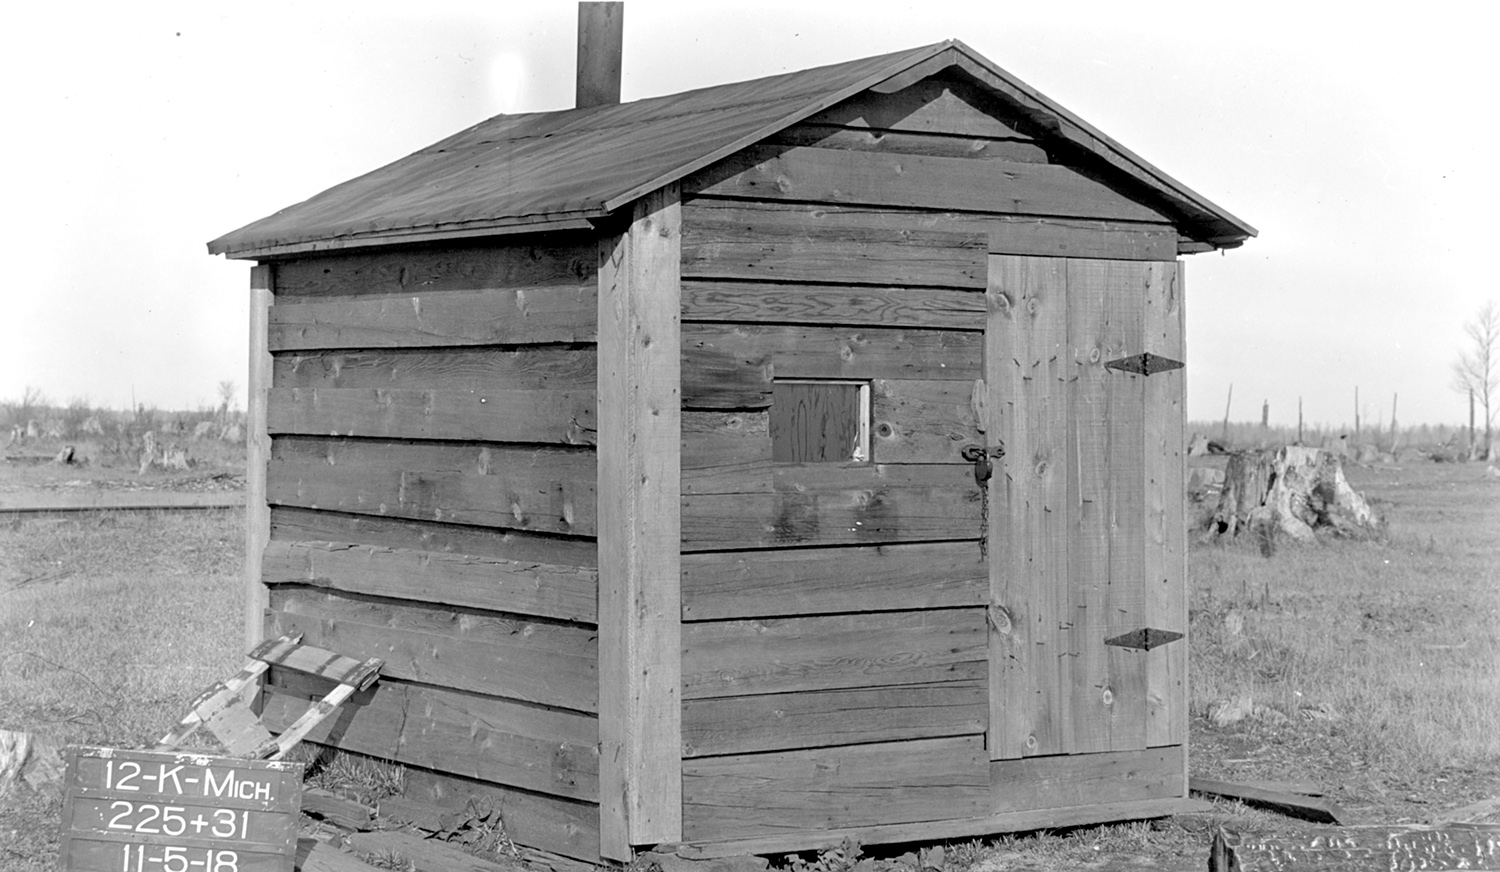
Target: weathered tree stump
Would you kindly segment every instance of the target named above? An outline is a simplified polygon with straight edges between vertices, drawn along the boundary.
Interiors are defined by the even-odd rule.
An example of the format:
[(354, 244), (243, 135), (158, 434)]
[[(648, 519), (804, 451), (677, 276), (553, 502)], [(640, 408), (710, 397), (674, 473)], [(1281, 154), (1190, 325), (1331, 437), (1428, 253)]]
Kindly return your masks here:
[(1270, 553), (1277, 538), (1283, 534), (1298, 542), (1313, 543), (1318, 532), (1362, 539), (1380, 534), (1383, 524), (1364, 498), (1347, 484), (1338, 455), (1315, 448), (1291, 446), (1272, 451), (1250, 451), (1233, 453), (1227, 465), (1218, 507), (1209, 520), (1207, 533), (1210, 538), (1237, 535), (1248, 530), (1260, 540), (1263, 552)]

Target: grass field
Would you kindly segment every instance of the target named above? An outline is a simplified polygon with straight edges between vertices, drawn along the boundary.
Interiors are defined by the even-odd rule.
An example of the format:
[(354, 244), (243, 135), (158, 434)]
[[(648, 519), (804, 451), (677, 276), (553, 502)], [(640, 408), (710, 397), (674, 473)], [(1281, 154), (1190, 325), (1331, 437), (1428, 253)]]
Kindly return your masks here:
[[(1349, 477), (1391, 520), (1383, 542), (1333, 542), (1309, 548), (1284, 547), (1268, 560), (1252, 544), (1198, 545), (1191, 550), (1191, 755), (1194, 774), (1230, 779), (1318, 780), (1343, 805), (1369, 823), (1417, 822), (1438, 811), (1500, 794), (1500, 505), (1500, 480), (1486, 478), (1483, 464), (1420, 464), (1348, 469)], [(193, 693), (242, 664), (238, 570), (242, 557), (241, 512), (230, 510), (194, 513), (106, 514), (0, 521), (0, 728), (36, 732), (57, 740), (129, 746), (152, 741), (176, 719)], [(1217, 816), (1086, 829), (1067, 834), (951, 846), (948, 869), (1096, 869), (1101, 856), (1135, 857), (1158, 871), (1201, 868), (1213, 826), (1226, 821), (1251, 830), (1281, 827), (1284, 819), (1225, 804)], [(51, 868), (60, 803), (54, 794), (0, 798), (0, 868), (25, 872)], [(1247, 717), (1220, 726), (1211, 718), (1234, 700), (1244, 700)]]

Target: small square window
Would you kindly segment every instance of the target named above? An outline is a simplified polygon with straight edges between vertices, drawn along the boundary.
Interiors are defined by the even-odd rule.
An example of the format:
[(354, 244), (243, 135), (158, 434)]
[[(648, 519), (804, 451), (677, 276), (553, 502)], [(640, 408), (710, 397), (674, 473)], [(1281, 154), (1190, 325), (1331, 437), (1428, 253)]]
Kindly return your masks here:
[(819, 462), (867, 462), (870, 458), (870, 386), (869, 382), (822, 380), (778, 380), (773, 383), (769, 426), (773, 461), (806, 463)]

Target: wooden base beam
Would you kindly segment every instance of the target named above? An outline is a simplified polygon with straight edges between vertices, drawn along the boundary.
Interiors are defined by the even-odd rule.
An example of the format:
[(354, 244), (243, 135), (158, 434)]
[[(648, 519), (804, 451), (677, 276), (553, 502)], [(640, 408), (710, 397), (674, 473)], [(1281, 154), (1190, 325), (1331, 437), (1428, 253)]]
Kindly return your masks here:
[(1212, 804), (1199, 800), (1175, 798), (1001, 814), (958, 820), (918, 822), (866, 827), (794, 832), (744, 839), (682, 843), (678, 848), (678, 855), (694, 860), (745, 855), (774, 854), (833, 848), (848, 840), (864, 845), (921, 841), (925, 842), (1080, 826), (1093, 824), (1164, 817), (1179, 814), (1213, 811)]

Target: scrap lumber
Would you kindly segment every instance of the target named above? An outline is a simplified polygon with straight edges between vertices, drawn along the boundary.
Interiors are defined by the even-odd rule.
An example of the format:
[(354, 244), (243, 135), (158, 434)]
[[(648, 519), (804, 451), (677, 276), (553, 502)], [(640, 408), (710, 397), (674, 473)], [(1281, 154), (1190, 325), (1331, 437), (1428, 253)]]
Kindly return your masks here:
[(1239, 783), (1245, 786), (1262, 790), (1277, 791), (1316, 797), (1326, 796), (1326, 791), (1315, 782), (1306, 781), (1248, 780)]
[(1209, 855), (1209, 872), (1313, 871), (1320, 872), (1363, 872), (1367, 870), (1500, 870), (1500, 825), (1450, 824), (1438, 827), (1418, 826), (1376, 826), (1317, 829), (1291, 836), (1246, 837), (1222, 829), (1216, 834)]
[(1349, 820), (1348, 814), (1335, 803), (1330, 800), (1282, 790), (1269, 790), (1263, 788), (1193, 777), (1189, 779), (1189, 788), (1191, 792), (1240, 800), (1248, 804), (1268, 807), (1282, 813), (1319, 823), (1346, 824)]
[(339, 796), (321, 788), (309, 787), (304, 789), (301, 810), (305, 813), (348, 830), (364, 831), (371, 828), (374, 810), (367, 806), (354, 800)]
[(374, 872), (378, 867), (372, 866), (358, 859), (354, 854), (340, 849), (328, 843), (309, 838), (302, 838), (298, 840), (295, 868), (298, 872)]
[(442, 842), (422, 838), (414, 834), (392, 830), (357, 833), (350, 838), (349, 844), (356, 854), (405, 858), (420, 872), (526, 872), (526, 867), (519, 861), (503, 863), (491, 861)]
[(1500, 813), (1500, 796), (1482, 800), (1454, 809), (1436, 814), (1432, 817), (1432, 823), (1436, 824), (1451, 823), (1465, 823), (1484, 817)]

